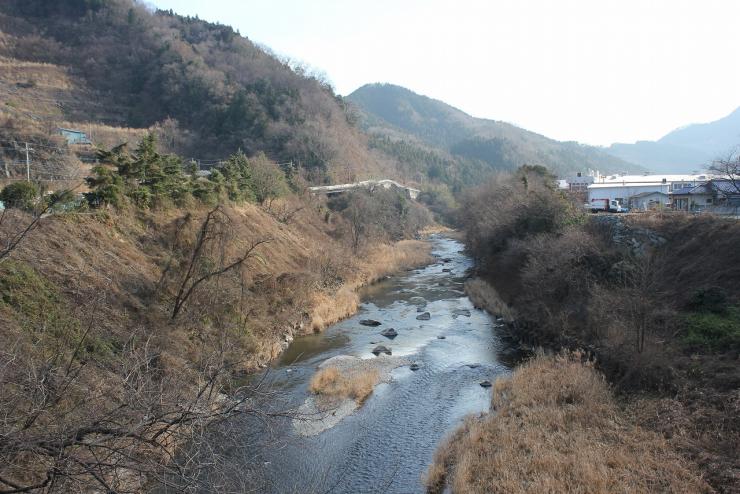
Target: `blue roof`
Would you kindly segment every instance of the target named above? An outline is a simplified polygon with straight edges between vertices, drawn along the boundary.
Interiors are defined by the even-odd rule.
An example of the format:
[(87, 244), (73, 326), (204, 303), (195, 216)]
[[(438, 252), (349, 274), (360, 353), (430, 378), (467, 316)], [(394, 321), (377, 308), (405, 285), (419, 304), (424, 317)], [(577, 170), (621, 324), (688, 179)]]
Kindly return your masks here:
[(731, 180), (723, 179), (711, 180), (703, 184), (691, 187), (685, 187), (681, 189), (672, 191), (670, 195), (712, 195), (716, 193), (720, 193), (724, 195), (740, 195), (740, 191), (738, 191), (738, 187), (740, 187), (740, 182), (737, 182), (737, 187)]
[(63, 128), (59, 127), (58, 130), (67, 140), (68, 144), (91, 144), (91, 142), (86, 134), (82, 131), (73, 129)]

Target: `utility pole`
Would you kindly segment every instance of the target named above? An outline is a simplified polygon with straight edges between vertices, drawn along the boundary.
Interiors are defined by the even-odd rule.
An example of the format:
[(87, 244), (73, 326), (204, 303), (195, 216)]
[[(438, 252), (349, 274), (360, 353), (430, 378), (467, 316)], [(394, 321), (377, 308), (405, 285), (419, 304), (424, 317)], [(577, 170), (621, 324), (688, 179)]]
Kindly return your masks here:
[(27, 182), (30, 182), (30, 164), (29, 151), (30, 151), (27, 141), (25, 144), (26, 168)]

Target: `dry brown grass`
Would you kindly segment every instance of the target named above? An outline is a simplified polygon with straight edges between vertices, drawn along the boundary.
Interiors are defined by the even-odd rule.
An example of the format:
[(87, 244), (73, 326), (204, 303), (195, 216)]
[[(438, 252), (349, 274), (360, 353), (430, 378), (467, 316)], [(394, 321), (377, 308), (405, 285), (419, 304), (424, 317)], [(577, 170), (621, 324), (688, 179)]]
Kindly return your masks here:
[(358, 295), (354, 288), (344, 286), (332, 294), (321, 292), (314, 293), (314, 305), (311, 314), (311, 329), (316, 332), (320, 331), (333, 324), (354, 314), (357, 310), (360, 300)]
[(458, 231), (437, 223), (427, 226), (420, 231), (418, 235), (424, 236), (443, 233), (448, 236), (458, 238), (462, 238), (462, 233)]
[(546, 492), (613, 493), (636, 492), (711, 492), (710, 488), (661, 436), (630, 423), (617, 405), (602, 375), (575, 356), (539, 357), (519, 368), (510, 378), (496, 381), (492, 406), (496, 413), (479, 418), (471, 418), (439, 449), (426, 480), (429, 492), (442, 492), (447, 484), (455, 493), (537, 493)]
[(404, 269), (420, 266), (431, 262), (430, 251), (430, 245), (426, 242), (414, 240), (404, 240), (391, 245), (385, 244), (377, 244), (367, 248), (365, 252), (356, 258), (348, 262), (349, 266), (344, 266), (347, 278), (339, 289), (333, 292), (316, 291), (312, 305), (310, 328), (314, 331), (320, 331), (333, 324), (355, 313), (359, 304), (359, 297), (356, 292), (359, 288), (378, 281), (382, 277)]
[(105, 148), (111, 148), (125, 142), (129, 144), (131, 148), (135, 147), (142, 138), (153, 129), (139, 128), (133, 128), (107, 125), (99, 123), (85, 122), (77, 122), (61, 121), (57, 123), (61, 127), (78, 129), (84, 131), (95, 145)]
[(54, 64), (25, 61), (4, 57), (0, 57), (0, 69), (3, 81), (11, 84), (27, 82), (28, 80), (32, 80), (39, 86), (68, 90), (74, 87), (74, 83), (70, 79), (65, 68)]
[(479, 278), (475, 278), (466, 282), (464, 286), (466, 293), (476, 308), (483, 309), (490, 313), (504, 318), (505, 321), (509, 322), (515, 320), (515, 311), (504, 302), (494, 287), (485, 281)]
[(365, 261), (361, 278), (362, 284), (373, 283), (382, 277), (402, 269), (417, 267), (431, 262), (430, 251), (430, 244), (417, 240), (404, 240), (393, 244), (382, 244), (374, 246), (361, 256)]
[(363, 403), (373, 391), (374, 387), (379, 381), (379, 372), (374, 369), (369, 370), (349, 371), (344, 375), (337, 367), (328, 367), (318, 371), (312, 378), (308, 389), (313, 393), (331, 399), (339, 399), (350, 398), (355, 400), (359, 404)]

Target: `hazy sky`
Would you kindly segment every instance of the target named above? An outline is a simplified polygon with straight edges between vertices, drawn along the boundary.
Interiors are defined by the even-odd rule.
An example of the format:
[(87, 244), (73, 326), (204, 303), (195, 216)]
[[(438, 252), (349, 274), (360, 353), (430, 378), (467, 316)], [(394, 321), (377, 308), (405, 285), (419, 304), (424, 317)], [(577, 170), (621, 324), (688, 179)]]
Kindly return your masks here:
[(230, 25), (252, 40), (270, 47), (274, 52), (303, 62), (325, 73), (339, 94), (345, 95), (367, 82), (391, 82), (451, 104), (475, 116), (503, 120), (557, 139), (599, 144), (658, 138), (680, 125), (718, 119), (740, 106), (740, 1), (720, 0), (278, 0), (148, 0), (156, 6)]

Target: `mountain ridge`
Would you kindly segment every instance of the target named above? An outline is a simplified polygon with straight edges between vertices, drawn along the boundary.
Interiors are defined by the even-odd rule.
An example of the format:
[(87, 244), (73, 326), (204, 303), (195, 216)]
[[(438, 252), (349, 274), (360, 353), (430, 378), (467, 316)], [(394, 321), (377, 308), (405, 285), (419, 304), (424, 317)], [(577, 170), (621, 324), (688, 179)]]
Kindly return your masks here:
[(708, 166), (712, 161), (723, 157), (740, 144), (740, 106), (724, 117), (710, 122), (689, 124), (677, 128), (655, 141), (644, 140), (633, 143), (615, 143), (603, 149), (614, 156), (640, 164), (656, 172), (684, 172), (697, 171)]
[(510, 170), (525, 164), (542, 164), (560, 175), (584, 170), (588, 168), (605, 170), (605, 172), (638, 171), (641, 167), (604, 153), (601, 149), (573, 142), (561, 142), (502, 121), (474, 117), (442, 101), (419, 94), (401, 86), (384, 83), (365, 84), (344, 98), (359, 108), (363, 128), (371, 134), (392, 135), (400, 132), (422, 141), (425, 145), (463, 159), (471, 159), (487, 164), (491, 170)]

